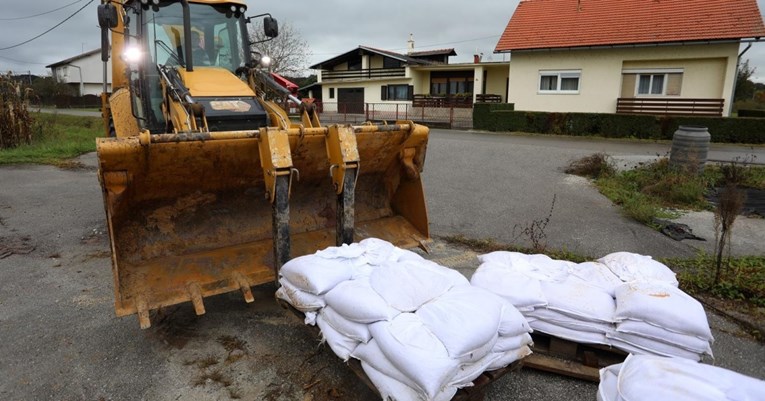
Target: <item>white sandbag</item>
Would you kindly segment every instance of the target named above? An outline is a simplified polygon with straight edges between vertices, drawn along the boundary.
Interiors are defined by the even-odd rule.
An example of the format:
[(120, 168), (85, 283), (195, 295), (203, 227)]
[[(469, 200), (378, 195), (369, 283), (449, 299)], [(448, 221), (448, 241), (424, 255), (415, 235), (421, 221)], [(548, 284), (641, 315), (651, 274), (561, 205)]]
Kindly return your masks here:
[(419, 317), (411, 313), (402, 313), (389, 322), (380, 322), (370, 325), (370, 330), (381, 351), (393, 365), (416, 384), (416, 388), (423, 391), (428, 397), (434, 398), (442, 387), (449, 382), (459, 367), (459, 362), (449, 357), (447, 350), (441, 342), (422, 322)]
[(703, 307), (698, 301), (672, 285), (660, 282), (632, 282), (623, 284), (616, 289), (616, 308), (614, 317), (618, 322), (626, 320), (641, 320), (673, 332), (693, 335), (706, 340), (713, 339)]
[(540, 320), (562, 327), (574, 330), (604, 334), (613, 332), (615, 328), (614, 324), (576, 318), (560, 312), (546, 308), (538, 308), (533, 311), (526, 314), (527, 319), (532, 320)]
[(629, 355), (623, 364), (618, 376), (618, 389), (620, 397), (629, 401), (649, 401), (662, 400), (685, 401), (748, 401), (765, 399), (765, 381), (752, 378), (724, 369), (683, 359), (633, 355)]
[(420, 261), (425, 260), (423, 257), (416, 253), (408, 250), (399, 248), (395, 248), (393, 253), (391, 256), (391, 260), (396, 262), (413, 261)]
[(541, 282), (542, 290), (548, 302), (547, 308), (553, 310), (563, 313), (572, 317), (607, 323), (612, 323), (614, 319), (615, 301), (607, 292), (589, 285), (579, 280), (568, 280), (559, 282), (545, 281)]
[(640, 321), (626, 320), (616, 325), (616, 332), (632, 334), (679, 347), (698, 353), (702, 353), (712, 356), (712, 352), (710, 343), (714, 341), (704, 340), (692, 335), (677, 333), (665, 330), (659, 327)]
[(528, 333), (524, 333), (520, 335), (510, 336), (499, 336), (497, 340), (492, 349), (492, 352), (497, 352), (501, 353), (506, 352), (512, 350), (516, 350), (520, 348), (525, 345), (529, 345), (533, 343), (532, 336)]
[(573, 264), (569, 269), (569, 274), (574, 277), (590, 285), (598, 288), (608, 293), (611, 297), (615, 297), (615, 288), (623, 283), (621, 279), (614, 274), (606, 265), (596, 262), (583, 262), (585, 263)]
[(321, 315), (325, 322), (332, 326), (335, 330), (348, 337), (358, 341), (366, 343), (372, 338), (367, 324), (352, 321), (344, 317), (335, 311), (333, 307), (327, 306), (320, 310), (319, 314)]
[(525, 316), (516, 308), (511, 304), (505, 301), (502, 310), (498, 332), (499, 336), (513, 336), (527, 334), (533, 331), (529, 325)]
[(529, 322), (532, 328), (536, 331), (565, 339), (579, 343), (589, 343), (610, 345), (605, 335), (605, 334), (573, 330), (540, 320), (539, 320)]
[(490, 253), (476, 256), (480, 262), (485, 263), (494, 263), (509, 267), (516, 263), (526, 263), (528, 255), (522, 253), (505, 251), (496, 251)]
[[(351, 244), (343, 244), (340, 246), (331, 246), (316, 252), (315, 255), (326, 259), (346, 259), (355, 260), (361, 257), (365, 252), (365, 248), (356, 242)], [(366, 263), (365, 259), (364, 261), (357, 261), (357, 264)]]
[(304, 323), (304, 324), (312, 326), (316, 326), (316, 319), (319, 313), (315, 312), (305, 312)]
[(487, 254), (478, 257), (482, 263), (490, 263), (500, 265), (516, 272), (525, 274), (529, 277), (545, 281), (556, 281), (565, 279), (568, 275), (568, 267), (572, 262), (554, 260), (545, 255), (527, 255), (515, 252), (498, 251)]
[(520, 310), (533, 310), (534, 308), (547, 305), (547, 301), (542, 291), (539, 280), (522, 273), (493, 262), (485, 262), (474, 272), (470, 280), (471, 285), (486, 289), (503, 298)]
[[(469, 286), (454, 287), (442, 295), (425, 304), (415, 312), (424, 325), (444, 344), (451, 358), (459, 358), (468, 354), (474, 354), (476, 350), (489, 343), (492, 339), (496, 340), (502, 312), (505, 303), (501, 299), (481, 288)], [(481, 358), (487, 354), (492, 347), (488, 347), (483, 355), (475, 355), (476, 359)]]
[(477, 348), (458, 357), (453, 358), (461, 364), (467, 364), (474, 363), (491, 353), (494, 348), (499, 336), (496, 332), (493, 337), (488, 341)]
[(461, 388), (473, 386), (472, 382), (491, 366), (498, 359), (503, 356), (502, 354), (492, 353), (488, 353), (482, 358), (474, 362), (470, 363), (461, 364), (459, 368), (452, 378), (448, 385), (449, 386), (453, 386), (457, 388)]
[(597, 401), (619, 401), (617, 385), (618, 385), (618, 377), (622, 364), (615, 364), (604, 368), (600, 369), (599, 373), (600, 379), (597, 396)]
[(424, 260), (419, 262), (409, 261), (397, 263), (386, 263), (373, 271), (369, 279), (372, 287), (389, 305), (402, 312), (414, 312), (424, 304), (447, 292), (451, 287), (469, 285), (469, 281), (457, 271), (441, 266), (429, 261)]
[(334, 353), (344, 361), (348, 360), (351, 354), (359, 344), (360, 342), (346, 336), (339, 332), (326, 322), (321, 315), (318, 315), (316, 319), (317, 324), (321, 331), (322, 337), (322, 341), (325, 341), (330, 347)]
[(326, 304), (330, 306), (338, 313), (349, 320), (361, 323), (371, 323), (383, 320), (389, 320), (401, 312), (389, 306), (385, 300), (372, 288), (368, 279), (358, 279), (341, 282), (332, 290), (326, 293), (325, 298)]
[[(390, 401), (421, 401), (426, 400), (425, 395), (397, 380), (379, 371), (362, 360), (361, 366), (367, 376), (377, 389), (383, 400)], [(427, 401), (448, 401), (452, 399), (458, 390), (455, 386), (450, 386), (439, 392), (435, 397)]]
[(302, 312), (316, 311), (324, 307), (326, 304), (323, 297), (301, 290), (284, 277), (278, 279), (281, 286), (275, 293), (276, 297), (287, 302), (295, 308)]
[(359, 242), (359, 246), (363, 249), (363, 254), (369, 264), (377, 266), (385, 262), (397, 260), (398, 256), (394, 254), (396, 247), (388, 241), (376, 238), (368, 238)]
[(611, 271), (623, 281), (627, 282), (639, 280), (640, 281), (660, 281), (677, 287), (678, 283), (675, 273), (665, 265), (657, 261), (653, 260), (651, 256), (642, 255), (626, 252), (615, 252), (598, 259), (598, 262), (605, 264)]
[(403, 373), (383, 354), (374, 338), (367, 343), (360, 343), (350, 356), (368, 364), (381, 373), (418, 391), (425, 399), (425, 394), (412, 379)]
[(691, 351), (672, 345), (642, 337), (633, 334), (614, 332), (615, 333), (606, 335), (610, 343), (617, 348), (629, 345), (630, 349), (623, 349), (636, 354), (645, 354), (668, 357), (684, 358), (698, 362), (704, 359), (702, 353)]
[(366, 279), (368, 281), (369, 277), (376, 267), (370, 264), (363, 264), (365, 265), (356, 266), (354, 267), (352, 276), (351, 276), (350, 280)]
[(296, 287), (304, 291), (317, 295), (321, 295), (332, 289), (339, 283), (348, 280), (352, 277), (354, 270), (354, 264), (352, 261), (341, 259), (330, 260), (316, 255), (306, 255), (295, 258), (284, 264), (280, 270), (280, 275), (285, 278)]
[(488, 371), (500, 369), (505, 367), (511, 364), (532, 354), (530, 347), (525, 345), (517, 349), (513, 349), (500, 353), (498, 353), (499, 357), (495, 359), (491, 364), (487, 366), (486, 370)]

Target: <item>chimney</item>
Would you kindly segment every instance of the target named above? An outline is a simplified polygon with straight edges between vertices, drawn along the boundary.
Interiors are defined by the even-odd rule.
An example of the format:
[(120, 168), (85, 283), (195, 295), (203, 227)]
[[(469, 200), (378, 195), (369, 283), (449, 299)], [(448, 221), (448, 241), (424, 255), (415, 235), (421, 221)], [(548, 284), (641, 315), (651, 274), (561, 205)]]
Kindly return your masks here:
[(479, 53), (477, 51), (475, 55), (474, 53), (474, 63), (477, 64), (481, 62), (482, 61), (483, 53)]
[(413, 34), (410, 33), (409, 38), (409, 39), (407, 42), (407, 54), (411, 54), (414, 50), (414, 43)]

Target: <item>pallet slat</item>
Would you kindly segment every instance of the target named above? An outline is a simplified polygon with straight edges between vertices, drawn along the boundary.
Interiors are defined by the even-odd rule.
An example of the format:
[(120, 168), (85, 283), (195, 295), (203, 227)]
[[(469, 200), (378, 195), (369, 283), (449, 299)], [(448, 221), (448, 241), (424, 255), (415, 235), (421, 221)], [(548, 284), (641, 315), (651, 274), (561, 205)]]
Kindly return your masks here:
[(586, 344), (578, 343), (535, 331), (532, 335), (534, 342), (532, 349), (534, 354), (524, 359), (524, 367), (546, 371), (576, 378), (595, 382), (599, 382), (599, 369), (613, 364), (622, 363), (628, 354), (618, 349), (604, 345), (596, 344)]

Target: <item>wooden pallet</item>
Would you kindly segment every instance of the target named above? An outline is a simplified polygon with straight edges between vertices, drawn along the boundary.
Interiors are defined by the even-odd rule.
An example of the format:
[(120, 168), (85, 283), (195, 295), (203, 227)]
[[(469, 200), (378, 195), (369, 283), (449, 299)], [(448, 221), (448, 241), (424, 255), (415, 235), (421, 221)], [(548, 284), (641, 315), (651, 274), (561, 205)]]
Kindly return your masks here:
[(544, 333), (536, 332), (531, 334), (535, 344), (532, 349), (534, 354), (524, 359), (524, 367), (545, 371), (599, 383), (599, 370), (604, 367), (623, 362), (628, 353), (618, 349), (604, 345), (596, 344), (586, 344), (578, 343), (556, 337)]
[[(487, 386), (510, 372), (515, 372), (521, 369), (528, 357), (515, 362), (504, 368), (492, 371), (483, 372), (480, 376), (473, 381), (473, 386), (460, 389), (450, 401), (483, 401), (485, 397), (485, 393)], [(364, 371), (359, 360), (352, 358), (346, 363), (350, 368), (359, 378), (364, 383), (376, 394), (380, 396), (379, 392)], [(276, 300), (280, 305), (291, 312), (298, 319), (303, 322), (305, 317), (303, 313), (293, 307), (288, 303), (282, 300)], [(313, 326), (305, 325), (305, 327), (312, 331), (314, 335), (319, 336), (320, 332), (318, 326)]]

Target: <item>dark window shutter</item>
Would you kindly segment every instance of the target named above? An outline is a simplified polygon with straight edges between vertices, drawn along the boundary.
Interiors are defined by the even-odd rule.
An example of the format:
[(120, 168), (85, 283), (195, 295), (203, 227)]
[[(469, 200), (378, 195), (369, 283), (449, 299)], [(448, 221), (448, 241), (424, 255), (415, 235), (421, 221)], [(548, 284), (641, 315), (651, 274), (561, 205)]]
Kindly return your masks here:
[(413, 100), (413, 92), (414, 90), (412, 85), (410, 85), (408, 86), (407, 95), (407, 100)]
[(387, 86), (381, 86), (381, 100), (387, 100)]

